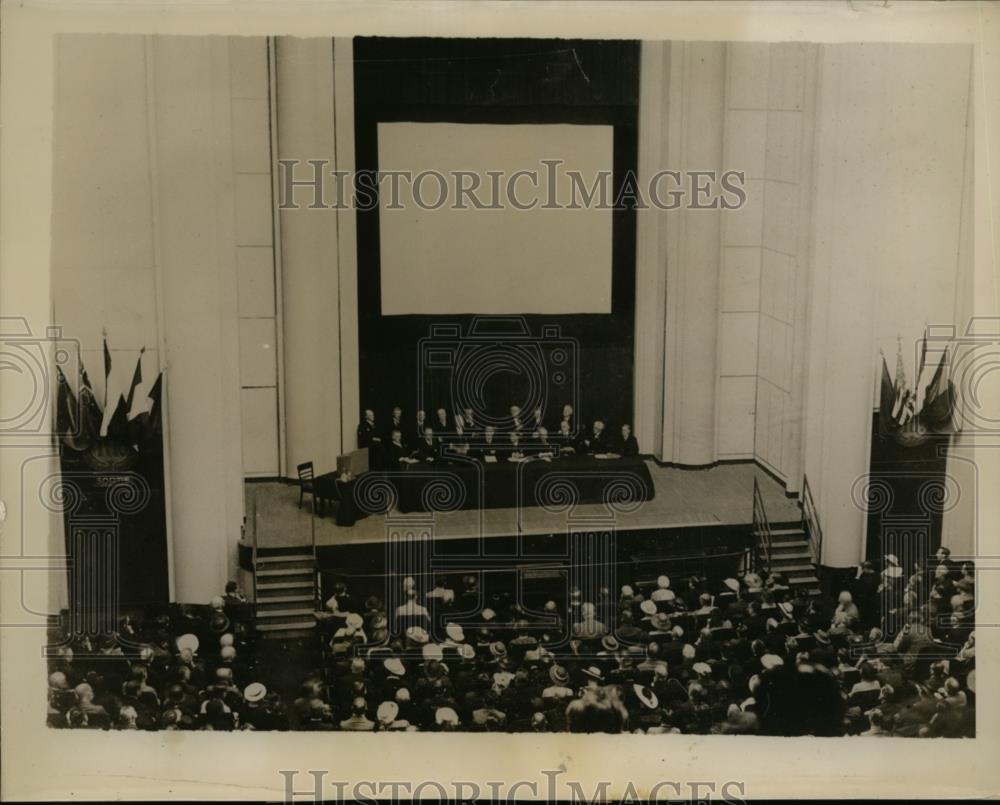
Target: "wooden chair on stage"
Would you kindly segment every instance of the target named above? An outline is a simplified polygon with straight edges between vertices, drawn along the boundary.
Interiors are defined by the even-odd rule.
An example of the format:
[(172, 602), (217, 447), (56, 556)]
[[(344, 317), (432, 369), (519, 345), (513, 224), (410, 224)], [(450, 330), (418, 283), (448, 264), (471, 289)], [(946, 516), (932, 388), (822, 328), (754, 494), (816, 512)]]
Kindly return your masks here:
[(314, 476), (314, 467), (313, 462), (309, 461), (297, 465), (297, 469), (300, 487), (300, 496), (298, 505), (300, 509), (303, 504), (304, 495), (308, 493), (312, 496), (312, 504), (315, 511), (316, 504), (313, 484)]

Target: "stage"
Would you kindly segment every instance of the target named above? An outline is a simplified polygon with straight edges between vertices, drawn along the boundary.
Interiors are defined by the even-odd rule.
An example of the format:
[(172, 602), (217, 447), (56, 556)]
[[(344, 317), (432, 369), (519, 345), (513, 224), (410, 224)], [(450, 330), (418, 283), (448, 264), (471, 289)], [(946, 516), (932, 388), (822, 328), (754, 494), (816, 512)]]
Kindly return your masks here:
[[(384, 543), (388, 527), (400, 527), (409, 522), (423, 526), (432, 520), (435, 539), (460, 539), (565, 533), (569, 524), (599, 523), (608, 517), (608, 511), (603, 504), (581, 504), (575, 507), (569, 520), (566, 513), (554, 513), (538, 507), (471, 510), (429, 514), (393, 512), (387, 515), (369, 515), (349, 527), (336, 526), (334, 516), (311, 517), (309, 496), (300, 510), (298, 485), (286, 482), (246, 482), (247, 544), (256, 536), (258, 549), (312, 546), (313, 527), (318, 548)], [(618, 531), (749, 525), (752, 520), (752, 494), (754, 478), (758, 481), (771, 524), (796, 522), (802, 517), (796, 501), (787, 497), (781, 484), (751, 463), (720, 465), (707, 469), (685, 469), (658, 466), (654, 461), (645, 462), (656, 489), (654, 498), (637, 505), (634, 511), (614, 513), (613, 525)]]

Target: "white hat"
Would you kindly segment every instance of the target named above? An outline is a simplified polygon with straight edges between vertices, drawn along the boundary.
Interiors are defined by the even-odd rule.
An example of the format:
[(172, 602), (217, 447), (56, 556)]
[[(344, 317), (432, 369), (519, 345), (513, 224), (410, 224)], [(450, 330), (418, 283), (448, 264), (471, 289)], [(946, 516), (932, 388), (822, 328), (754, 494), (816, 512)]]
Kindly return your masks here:
[(693, 669), (697, 674), (705, 676), (706, 675), (711, 675), (712, 671), (711, 666), (707, 663), (703, 662), (699, 662), (692, 665)]
[(189, 633), (177, 637), (176, 644), (178, 651), (182, 651), (188, 649), (192, 652), (197, 652), (200, 643), (196, 635)]
[(230, 645), (221, 647), (220, 655), (223, 660), (230, 660), (235, 658), (237, 653), (235, 648)]
[(626, 584), (621, 587), (621, 593), (622, 597), (630, 597), (634, 596), (634, 591), (631, 586)]
[(763, 668), (769, 670), (784, 665), (784, 661), (780, 656), (773, 654), (764, 654), (761, 658), (761, 664)]
[(406, 629), (406, 637), (415, 643), (424, 644), (428, 642), (429, 638), (427, 633), (421, 626), (412, 626)]
[(396, 690), (395, 696), (395, 700), (404, 702), (410, 701), (410, 694), (408, 688), (402, 687)]
[(339, 604), (337, 600), (336, 596), (331, 596), (325, 603), (326, 607), (332, 612), (336, 612), (339, 608)]
[(654, 691), (647, 687), (637, 684), (633, 684), (633, 690), (637, 698), (645, 707), (655, 710), (658, 706), (658, 700)]
[(657, 608), (655, 602), (648, 599), (643, 601), (640, 605), (640, 611), (647, 615), (653, 615), (657, 612)]
[(897, 557), (893, 554), (888, 554), (884, 557), (888, 563), (895, 566), (899, 566), (899, 561)]
[(475, 658), (476, 654), (475, 649), (472, 645), (467, 643), (463, 643), (459, 648), (460, 656), (464, 659), (471, 659)]
[(651, 593), (651, 601), (665, 601), (667, 602), (675, 600), (676, 596), (674, 592), (667, 588), (659, 588)]
[(495, 619), (496, 615), (495, 611), (490, 608), (484, 608), (481, 613), (483, 620), (488, 621)]
[(684, 636), (684, 630), (681, 626), (677, 625), (672, 627), (671, 634), (678, 638)]
[(388, 673), (395, 676), (403, 676), (405, 673), (405, 667), (400, 659), (395, 657), (391, 657), (383, 661), (383, 666)]
[(686, 658), (690, 659), (694, 657), (696, 652), (694, 646), (690, 644), (685, 644), (682, 648), (682, 656)]
[(436, 644), (428, 643), (422, 647), (422, 655), (424, 660), (428, 661), (435, 660), (440, 661), (443, 657), (443, 650), (441, 646)]
[(385, 724), (389, 724), (396, 720), (399, 712), (399, 705), (394, 701), (383, 701), (379, 706), (377, 710), (377, 717), (379, 721)]
[(221, 647), (234, 646), (234, 635), (230, 633), (226, 633), (221, 635), (219, 641)]
[(463, 629), (459, 624), (451, 623), (446, 624), (446, 634), (449, 639), (457, 643), (463, 642), (465, 638)]
[(261, 683), (255, 682), (246, 686), (243, 692), (243, 694), (245, 701), (253, 703), (263, 700), (267, 693), (267, 688)]
[(210, 606), (215, 610), (222, 610), (224, 607), (224, 599), (220, 596), (215, 596), (210, 599)]
[(657, 579), (657, 584), (658, 588), (665, 589), (670, 587), (670, 579), (665, 575), (660, 575)]
[(357, 613), (349, 613), (346, 618), (346, 623), (347, 627), (355, 630), (363, 628), (363, 619), (361, 615)]
[(435, 722), (439, 725), (450, 725), (457, 726), (459, 723), (459, 719), (455, 710), (450, 707), (439, 707), (435, 713)]
[(723, 581), (725, 586), (734, 592), (738, 592), (740, 587), (738, 579), (732, 578), (728, 578)]
[(499, 689), (506, 689), (514, 679), (514, 674), (507, 671), (501, 671), (493, 674), (494, 685)]

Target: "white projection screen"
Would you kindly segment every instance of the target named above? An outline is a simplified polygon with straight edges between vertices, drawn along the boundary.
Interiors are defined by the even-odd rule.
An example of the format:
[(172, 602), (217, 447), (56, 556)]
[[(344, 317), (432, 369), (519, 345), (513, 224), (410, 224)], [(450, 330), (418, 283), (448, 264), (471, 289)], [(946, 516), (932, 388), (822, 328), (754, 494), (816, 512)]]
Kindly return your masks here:
[[(423, 208), (415, 202), (415, 194), (427, 205), (436, 206), (442, 196), (441, 182), (426, 176), (417, 186), (399, 179), (396, 203), (403, 209), (390, 209), (393, 200), (386, 177), (382, 179), (379, 201), (381, 308), (382, 315), (487, 314), (566, 314), (611, 313), (612, 243), (612, 211), (583, 203), (602, 170), (610, 177), (613, 163), (613, 127), (603, 125), (525, 124), (473, 124), (392, 122), (378, 124), (379, 171), (405, 171), (412, 177), (429, 170), (449, 176), (446, 202), (436, 210)], [(577, 189), (578, 209), (515, 209), (507, 203), (504, 188), (518, 170), (539, 173), (537, 190), (528, 178), (518, 178), (513, 185), (519, 204), (554, 198), (558, 206), (572, 201), (571, 171), (578, 171), (584, 195)], [(487, 206), (498, 202), (492, 190), (497, 183), (487, 172), (500, 172), (500, 209), (475, 209), (467, 196), (465, 209), (455, 209), (455, 171), (473, 172), (482, 180), (475, 196)], [(563, 160), (556, 172), (554, 196), (549, 186), (550, 171), (541, 160)], [(613, 199), (610, 178), (606, 182), (608, 200)]]

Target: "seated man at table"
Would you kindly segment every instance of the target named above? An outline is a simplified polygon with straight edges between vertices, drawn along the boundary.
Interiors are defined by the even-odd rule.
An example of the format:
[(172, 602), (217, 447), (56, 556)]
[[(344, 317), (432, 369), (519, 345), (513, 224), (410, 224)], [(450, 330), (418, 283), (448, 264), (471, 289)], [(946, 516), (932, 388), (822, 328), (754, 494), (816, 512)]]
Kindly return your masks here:
[(561, 417), (561, 422), (565, 422), (568, 426), (568, 430), (572, 433), (575, 429), (574, 410), (572, 406), (568, 404), (563, 406)]
[(558, 448), (559, 453), (564, 454), (570, 454), (575, 452), (575, 448), (576, 438), (572, 431), (570, 422), (564, 418), (560, 423), (560, 429), (554, 440)]
[(463, 410), (461, 415), (465, 432), (471, 435), (481, 433), (483, 429), (478, 417), (476, 417), (472, 408), (466, 406)]
[(620, 436), (615, 440), (613, 449), (616, 454), (623, 456), (637, 456), (639, 453), (639, 448), (636, 437), (632, 434), (630, 424), (622, 424), (621, 429)]
[(417, 460), (411, 457), (409, 449), (403, 444), (401, 431), (397, 428), (392, 431), (391, 436), (391, 440), (387, 448), (387, 454), (386, 469), (393, 469), (399, 468), (400, 464), (413, 463)]
[(390, 418), (385, 431), (387, 439), (391, 440), (393, 430), (398, 430), (401, 435), (401, 439), (405, 444), (405, 436), (403, 433), (404, 429), (402, 408), (398, 405), (393, 407)]
[(487, 425), (484, 431), (482, 440), (476, 452), (478, 457), (484, 460), (490, 457), (496, 460), (500, 446), (496, 439), (496, 430), (494, 426)]
[(605, 432), (605, 425), (604, 421), (600, 419), (596, 419), (593, 423), (592, 428), (588, 431), (583, 431), (577, 439), (576, 448), (577, 453), (595, 454), (606, 453), (609, 448), (607, 436)]
[(544, 426), (540, 425), (536, 428), (530, 448), (532, 453), (540, 457), (552, 457), (557, 454), (559, 448), (549, 438), (547, 429)]
[(437, 457), (439, 444), (434, 434), (433, 428), (429, 426), (425, 426), (423, 433), (423, 437), (418, 443), (413, 453), (413, 457), (421, 461), (434, 461)]
[(509, 444), (505, 452), (508, 461), (520, 461), (526, 459), (526, 453), (521, 441), (521, 437), (519, 431), (512, 431), (509, 436)]
[(452, 430), (447, 411), (443, 407), (436, 410), (436, 417), (433, 426), (436, 432), (440, 437), (451, 432)]

